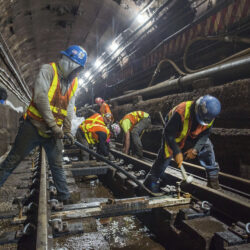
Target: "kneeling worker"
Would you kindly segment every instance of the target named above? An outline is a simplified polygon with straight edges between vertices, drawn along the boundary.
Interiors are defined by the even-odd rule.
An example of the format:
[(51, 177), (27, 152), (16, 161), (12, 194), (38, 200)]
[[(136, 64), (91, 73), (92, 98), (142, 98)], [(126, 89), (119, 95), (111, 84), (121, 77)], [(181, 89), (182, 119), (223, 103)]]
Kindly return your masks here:
[(131, 134), (132, 140), (134, 148), (135, 154), (139, 158), (143, 156), (143, 148), (140, 136), (142, 134), (143, 130), (148, 128), (151, 124), (151, 119), (148, 113), (141, 111), (134, 111), (124, 116), (122, 120), (120, 121), (120, 125), (123, 130), (125, 134), (125, 138), (124, 142), (123, 153), (127, 154), (129, 153), (130, 143), (130, 132)]
[(186, 159), (192, 160), (197, 158), (202, 166), (206, 169), (208, 181), (208, 186), (214, 189), (220, 189), (218, 179), (219, 167), (217, 161), (216, 163), (212, 144), (209, 137), (214, 120), (221, 110), (221, 105), (218, 99), (209, 95), (201, 96), (197, 101), (190, 101), (182, 102), (171, 110), (167, 115), (166, 124), (164, 131), (164, 135), (161, 148), (158, 154), (157, 158), (152, 167), (143, 184), (153, 192), (159, 192), (159, 179), (169, 164), (173, 157), (180, 168), (183, 161), (183, 152)]
[[(107, 127), (106, 125), (106, 121), (105, 117), (103, 117), (98, 113), (96, 113), (82, 122), (77, 130), (76, 135), (77, 140), (84, 145), (84, 146), (89, 147), (89, 145), (97, 145), (97, 153), (102, 155), (105, 156), (109, 156), (109, 153), (108, 142), (110, 138), (110, 131)], [(89, 153), (83, 150), (81, 150), (81, 160), (85, 161), (90, 159), (89, 158)], [(120, 127), (117, 125), (112, 123), (111, 128), (112, 130), (114, 126), (115, 134), (119, 133), (119, 132), (116, 127), (116, 126)]]

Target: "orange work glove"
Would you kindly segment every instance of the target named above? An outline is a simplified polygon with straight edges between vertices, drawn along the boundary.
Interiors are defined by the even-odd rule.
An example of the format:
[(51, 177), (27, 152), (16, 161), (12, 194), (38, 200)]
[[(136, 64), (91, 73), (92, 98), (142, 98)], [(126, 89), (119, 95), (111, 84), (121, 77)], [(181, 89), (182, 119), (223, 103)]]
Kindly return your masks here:
[(179, 154), (176, 154), (174, 158), (175, 158), (176, 163), (177, 163), (179, 168), (180, 168), (183, 162), (183, 154), (181, 153), (177, 153)]
[(198, 154), (196, 149), (190, 148), (192, 149), (187, 150), (184, 154), (185, 155), (185, 159), (195, 159), (197, 155)]

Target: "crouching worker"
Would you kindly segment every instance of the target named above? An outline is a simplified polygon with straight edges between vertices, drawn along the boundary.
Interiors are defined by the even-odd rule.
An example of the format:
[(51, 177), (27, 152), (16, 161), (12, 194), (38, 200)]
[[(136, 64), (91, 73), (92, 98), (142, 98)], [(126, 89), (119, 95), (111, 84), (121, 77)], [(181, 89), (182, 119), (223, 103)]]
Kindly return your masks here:
[(205, 95), (194, 101), (188, 101), (180, 103), (169, 112), (166, 119), (166, 123), (163, 135), (161, 150), (158, 152), (158, 156), (144, 182), (144, 185), (149, 188), (153, 192), (159, 192), (159, 179), (169, 164), (172, 158), (174, 158), (180, 169), (183, 161), (183, 152), (185, 159), (190, 160), (197, 159), (206, 170), (208, 182), (207, 185), (212, 188), (216, 189), (220, 189), (218, 179), (219, 167), (217, 162), (216, 162), (212, 143), (209, 139), (210, 132), (215, 118), (221, 111), (221, 105), (218, 99), (209, 95)]
[[(95, 113), (95, 114), (83, 121), (78, 128), (76, 134), (76, 138), (80, 143), (89, 148), (89, 145), (96, 145), (97, 147), (97, 153), (103, 156), (109, 156), (109, 153), (108, 142), (110, 138), (110, 131), (107, 127), (105, 121), (106, 123), (105, 117), (102, 117), (99, 113)], [(83, 150), (81, 150), (81, 160), (84, 161), (89, 160), (89, 153)]]
[(124, 144), (123, 151), (126, 155), (127, 154), (129, 153), (130, 145), (130, 134), (131, 134), (133, 146), (133, 153), (136, 157), (141, 158), (143, 155), (143, 148), (140, 136), (141, 136), (144, 130), (150, 127), (151, 123), (151, 119), (148, 113), (141, 111), (134, 111), (124, 116), (122, 120), (120, 121), (120, 125), (123, 130), (125, 135), (124, 138)]
[(57, 189), (58, 199), (66, 203), (70, 202), (70, 195), (66, 181), (65, 174), (62, 165), (62, 151), (63, 147), (62, 140), (65, 135), (73, 141), (74, 139), (71, 133), (71, 120), (74, 112), (75, 94), (78, 85), (77, 80), (77, 75), (83, 70), (87, 58), (87, 54), (85, 50), (79, 46), (71, 46), (66, 50), (61, 52), (62, 58), (57, 62), (43, 65), (40, 70), (34, 84), (33, 95), (32, 100), (28, 108), (20, 125), (19, 130), (12, 149), (5, 160), (0, 166), (0, 187), (10, 174), (29, 153), (34, 148), (40, 145), (45, 149), (55, 185)]

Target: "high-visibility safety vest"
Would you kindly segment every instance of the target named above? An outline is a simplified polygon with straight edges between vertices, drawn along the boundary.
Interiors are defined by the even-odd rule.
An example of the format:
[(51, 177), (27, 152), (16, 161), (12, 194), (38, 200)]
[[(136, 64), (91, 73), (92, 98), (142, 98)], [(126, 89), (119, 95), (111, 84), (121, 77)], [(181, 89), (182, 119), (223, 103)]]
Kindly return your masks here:
[(89, 144), (95, 144), (99, 142), (99, 139), (97, 134), (95, 133), (98, 132), (103, 132), (107, 134), (107, 141), (110, 137), (110, 132), (108, 128), (106, 126), (95, 123), (85, 123), (85, 121), (84, 120), (80, 126), (79, 126), (82, 131), (83, 132), (88, 143)]
[(132, 125), (129, 130), (130, 132), (136, 124), (142, 119), (149, 117), (149, 114), (145, 112), (141, 111), (135, 111), (130, 113), (129, 113), (123, 117), (124, 118), (120, 121), (120, 125), (122, 125), (122, 122), (127, 119), (129, 119)]
[(100, 112), (103, 117), (106, 113), (112, 114), (109, 106), (107, 103), (103, 102), (100, 108)]
[[(193, 101), (186, 101), (188, 102), (183, 102), (178, 105), (171, 110), (168, 114), (168, 119), (169, 121), (176, 111), (181, 116), (182, 124), (182, 130), (178, 133), (176, 138), (175, 139), (176, 142), (180, 148), (184, 148), (185, 142), (188, 136), (189, 136), (193, 139), (194, 139), (201, 133), (205, 130), (212, 126), (212, 125), (214, 121), (213, 119), (210, 124), (205, 126), (199, 124), (195, 130), (191, 132), (192, 123), (192, 119), (190, 118), (190, 114), (191, 106), (193, 103)], [(165, 156), (166, 158), (171, 157), (173, 153), (172, 149), (168, 146), (166, 142), (165, 143), (165, 148), (164, 146)]]
[[(48, 98), (51, 110), (56, 122), (58, 126), (62, 126), (64, 120), (67, 115), (67, 108), (71, 98), (73, 97), (77, 89), (78, 83), (78, 82), (77, 78), (74, 78), (70, 86), (64, 96), (61, 94), (60, 83), (58, 75), (57, 68), (55, 63), (50, 63), (54, 71), (54, 76), (49, 89), (48, 94)], [(38, 110), (33, 100), (33, 98), (24, 116), (25, 119), (27, 115), (28, 116), (32, 118), (39, 121), (44, 122), (44, 120), (42, 116)]]
[(84, 121), (86, 125), (87, 124), (91, 124), (93, 123), (95, 124), (99, 124), (105, 126), (106, 126), (106, 125), (103, 118), (99, 113), (96, 113), (94, 114), (88, 118)]
[(109, 117), (110, 121), (114, 122), (114, 118), (109, 106), (107, 103), (103, 102), (100, 108), (100, 112), (103, 117), (106, 115), (104, 114), (110, 114), (110, 119)]

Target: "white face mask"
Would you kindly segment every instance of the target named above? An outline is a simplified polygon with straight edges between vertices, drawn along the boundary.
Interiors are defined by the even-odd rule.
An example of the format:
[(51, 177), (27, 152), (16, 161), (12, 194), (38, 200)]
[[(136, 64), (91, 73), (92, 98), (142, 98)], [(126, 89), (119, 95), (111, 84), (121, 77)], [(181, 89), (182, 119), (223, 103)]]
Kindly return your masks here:
[(59, 60), (58, 64), (62, 73), (64, 78), (67, 79), (72, 72), (76, 69), (80, 67), (81, 67), (81, 66), (73, 61), (67, 57), (63, 55), (61, 59)]

